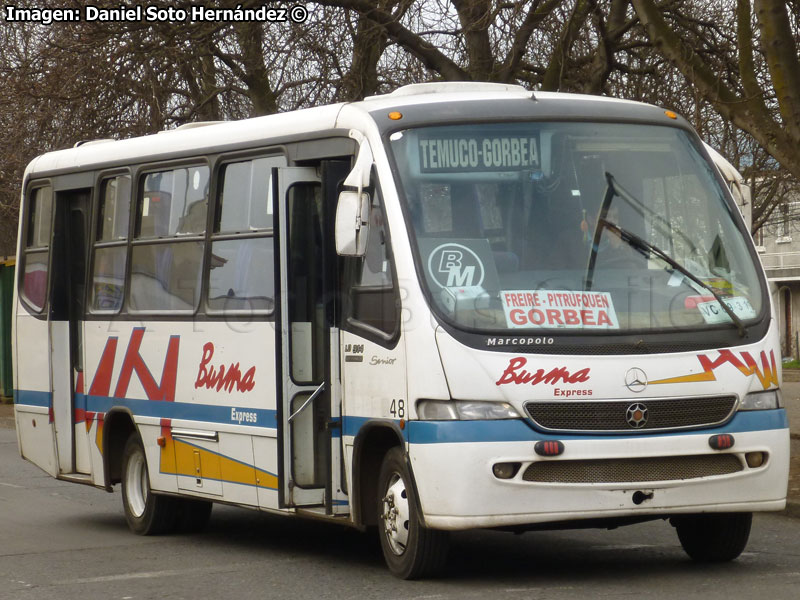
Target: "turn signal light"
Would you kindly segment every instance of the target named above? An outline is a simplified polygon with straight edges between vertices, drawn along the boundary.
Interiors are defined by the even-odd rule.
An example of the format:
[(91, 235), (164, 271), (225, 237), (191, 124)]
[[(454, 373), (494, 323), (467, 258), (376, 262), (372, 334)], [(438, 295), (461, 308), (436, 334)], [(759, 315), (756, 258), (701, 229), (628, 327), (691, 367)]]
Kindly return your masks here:
[(392, 120), (399, 120), (403, 117), (402, 113), (395, 111), (388, 113), (388, 117)]
[(729, 434), (722, 434), (718, 435), (715, 435), (709, 438), (709, 444), (712, 449), (717, 450), (722, 450), (732, 448), (734, 445), (735, 441), (733, 436)]
[(535, 444), (534, 451), (541, 456), (557, 456), (563, 453), (565, 448), (563, 443), (559, 441), (540, 441)]

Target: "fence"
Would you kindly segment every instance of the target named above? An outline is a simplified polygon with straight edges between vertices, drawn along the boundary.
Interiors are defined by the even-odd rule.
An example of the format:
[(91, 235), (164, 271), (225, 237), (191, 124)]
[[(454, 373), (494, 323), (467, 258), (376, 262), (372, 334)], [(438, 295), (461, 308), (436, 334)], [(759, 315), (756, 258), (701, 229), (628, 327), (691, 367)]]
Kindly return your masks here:
[(778, 252), (774, 253), (768, 253), (760, 254), (762, 264), (765, 270), (788, 268), (800, 268), (800, 252)]

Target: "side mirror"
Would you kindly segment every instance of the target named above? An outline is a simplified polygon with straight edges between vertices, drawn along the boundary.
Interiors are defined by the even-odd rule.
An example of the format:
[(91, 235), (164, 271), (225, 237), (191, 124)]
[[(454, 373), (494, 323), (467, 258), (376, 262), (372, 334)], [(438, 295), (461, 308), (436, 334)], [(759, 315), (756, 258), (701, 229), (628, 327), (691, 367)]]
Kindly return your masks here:
[(368, 194), (351, 191), (342, 191), (338, 198), (335, 225), (335, 236), (336, 250), (339, 255), (357, 257), (364, 256), (366, 250), (369, 233), (370, 199)]

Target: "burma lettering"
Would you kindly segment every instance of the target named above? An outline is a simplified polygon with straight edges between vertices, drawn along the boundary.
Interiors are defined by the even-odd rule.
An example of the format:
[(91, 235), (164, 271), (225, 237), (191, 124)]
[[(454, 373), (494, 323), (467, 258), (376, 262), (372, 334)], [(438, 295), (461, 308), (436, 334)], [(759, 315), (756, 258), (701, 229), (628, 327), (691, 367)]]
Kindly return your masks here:
[(496, 384), (498, 386), (506, 384), (512, 384), (519, 385), (526, 384), (535, 385), (542, 383), (553, 385), (560, 383), (566, 383), (570, 384), (583, 383), (589, 380), (590, 368), (584, 368), (572, 374), (564, 367), (553, 368), (547, 374), (544, 369), (538, 369), (534, 374), (522, 368), (527, 364), (527, 359), (523, 357), (518, 357), (510, 360), (509, 364)]
[(230, 365), (226, 368), (223, 364), (218, 367), (209, 364), (214, 355), (214, 345), (211, 341), (203, 346), (203, 354), (194, 388), (216, 389), (217, 392), (223, 390), (229, 393), (235, 390), (242, 393), (251, 391), (255, 385), (255, 378), (256, 366), (251, 367), (242, 377), (238, 362)]

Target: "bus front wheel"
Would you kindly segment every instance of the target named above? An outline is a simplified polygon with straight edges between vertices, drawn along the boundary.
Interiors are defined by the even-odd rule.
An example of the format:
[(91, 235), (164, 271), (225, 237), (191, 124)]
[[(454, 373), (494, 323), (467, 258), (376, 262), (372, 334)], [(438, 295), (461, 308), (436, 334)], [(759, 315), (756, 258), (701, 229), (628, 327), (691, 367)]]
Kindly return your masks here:
[(742, 553), (748, 542), (752, 520), (752, 513), (707, 513), (709, 514), (688, 515), (674, 518), (670, 521), (676, 528), (680, 542), (684, 550), (693, 560), (701, 562), (721, 562), (730, 561), (736, 558)]
[(141, 440), (137, 433), (133, 433), (127, 440), (122, 457), (122, 495), (125, 514), (129, 528), (134, 532), (140, 535), (155, 535), (171, 531), (176, 521), (176, 507), (174, 499), (152, 493), (149, 482), (149, 476), (145, 453)]
[(443, 567), (446, 560), (448, 541), (447, 532), (428, 529), (422, 526), (419, 518), (417, 504), (409, 470), (401, 449), (396, 447), (389, 450), (382, 463), (378, 480), (378, 528), (383, 555), (390, 571), (395, 575), (403, 579), (414, 579), (428, 575), (433, 575)]

